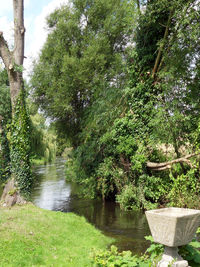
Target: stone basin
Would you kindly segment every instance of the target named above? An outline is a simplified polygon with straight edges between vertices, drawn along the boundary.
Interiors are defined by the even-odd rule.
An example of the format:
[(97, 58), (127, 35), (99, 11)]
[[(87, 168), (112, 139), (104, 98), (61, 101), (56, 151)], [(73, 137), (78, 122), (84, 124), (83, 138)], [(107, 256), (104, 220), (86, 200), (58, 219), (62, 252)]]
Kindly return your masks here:
[(154, 241), (169, 247), (176, 247), (188, 244), (194, 237), (197, 229), (200, 225), (200, 210), (181, 208), (169, 207), (171, 208), (165, 208), (153, 210), (145, 211), (147, 219)]

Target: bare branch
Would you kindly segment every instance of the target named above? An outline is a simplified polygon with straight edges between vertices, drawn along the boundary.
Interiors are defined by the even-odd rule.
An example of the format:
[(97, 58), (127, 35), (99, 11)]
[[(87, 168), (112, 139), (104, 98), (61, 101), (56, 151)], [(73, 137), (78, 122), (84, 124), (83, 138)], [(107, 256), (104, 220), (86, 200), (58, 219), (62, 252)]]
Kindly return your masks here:
[(187, 156), (183, 157), (170, 161), (161, 163), (149, 162), (147, 162), (147, 167), (155, 171), (157, 171), (166, 170), (171, 168), (173, 164), (181, 163), (185, 163), (192, 168), (195, 167), (188, 159), (192, 157), (200, 155), (200, 153), (192, 153), (194, 154), (185, 155)]
[(8, 69), (10, 64), (11, 58), (11, 52), (9, 50), (8, 45), (6, 41), (3, 36), (3, 32), (0, 32), (0, 56), (2, 59), (6, 68), (7, 69)]

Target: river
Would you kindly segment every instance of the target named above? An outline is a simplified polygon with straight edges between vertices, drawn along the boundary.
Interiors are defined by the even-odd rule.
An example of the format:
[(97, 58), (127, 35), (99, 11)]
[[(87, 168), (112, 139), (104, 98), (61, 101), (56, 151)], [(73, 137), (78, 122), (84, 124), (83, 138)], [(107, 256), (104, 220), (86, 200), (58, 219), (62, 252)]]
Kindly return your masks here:
[(74, 184), (66, 182), (65, 177), (65, 160), (59, 157), (54, 164), (42, 165), (34, 167), (33, 174), (35, 176), (36, 180), (32, 193), (32, 200), (36, 206), (45, 209), (56, 211), (69, 212), (73, 212), (81, 216), (83, 216), (92, 224), (106, 235), (115, 238), (116, 242), (114, 244), (121, 250), (130, 250), (134, 253), (139, 254), (145, 251), (149, 244), (144, 238), (145, 235), (149, 235), (150, 233), (145, 215), (141, 212), (137, 211), (131, 211), (125, 212), (120, 210), (119, 205), (113, 202), (106, 202), (104, 203), (100, 200), (92, 200), (80, 199), (77, 194), (78, 190), (78, 186)]

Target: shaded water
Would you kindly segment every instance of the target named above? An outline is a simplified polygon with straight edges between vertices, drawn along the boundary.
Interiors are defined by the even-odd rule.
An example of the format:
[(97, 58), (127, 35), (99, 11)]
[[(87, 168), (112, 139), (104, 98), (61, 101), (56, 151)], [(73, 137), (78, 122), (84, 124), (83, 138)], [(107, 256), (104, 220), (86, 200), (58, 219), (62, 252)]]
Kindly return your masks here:
[(65, 161), (59, 157), (54, 164), (48, 165), (42, 165), (34, 167), (34, 174), (37, 179), (32, 194), (32, 199), (35, 204), (36, 205), (42, 208), (57, 211), (68, 212), (72, 212), (85, 217), (88, 221), (99, 229), (106, 235), (116, 238), (115, 246), (116, 244), (120, 250), (130, 250), (138, 254), (145, 251), (149, 244), (143, 237), (150, 234), (145, 215), (143, 213), (136, 211), (125, 212), (120, 210), (119, 206), (113, 202), (106, 202), (104, 203), (100, 200), (87, 200), (78, 198), (77, 193), (79, 189), (77, 185), (65, 182), (65, 174), (64, 169)]

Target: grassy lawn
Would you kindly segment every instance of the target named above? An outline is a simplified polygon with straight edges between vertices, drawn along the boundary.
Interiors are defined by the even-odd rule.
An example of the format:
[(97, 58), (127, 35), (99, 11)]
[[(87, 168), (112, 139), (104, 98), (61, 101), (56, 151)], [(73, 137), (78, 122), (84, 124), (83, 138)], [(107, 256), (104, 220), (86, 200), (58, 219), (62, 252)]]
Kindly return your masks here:
[(0, 266), (54, 266), (59, 267), (64, 266), (77, 267), (92, 266), (90, 255), (94, 249), (105, 248), (113, 241), (102, 234), (85, 220), (84, 218), (71, 213), (65, 213), (49, 211), (38, 208), (31, 204), (21, 206), (14, 206), (12, 209), (0, 208)]

